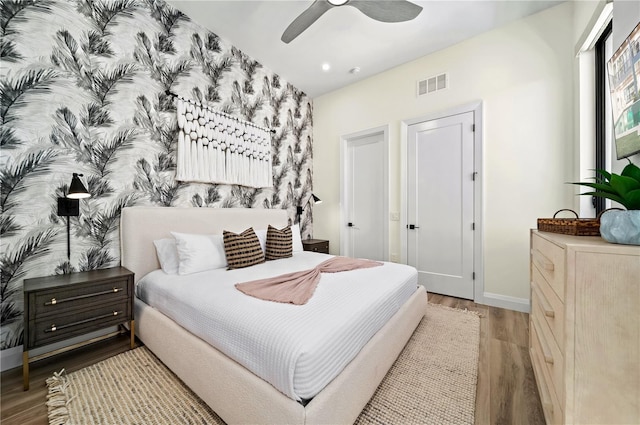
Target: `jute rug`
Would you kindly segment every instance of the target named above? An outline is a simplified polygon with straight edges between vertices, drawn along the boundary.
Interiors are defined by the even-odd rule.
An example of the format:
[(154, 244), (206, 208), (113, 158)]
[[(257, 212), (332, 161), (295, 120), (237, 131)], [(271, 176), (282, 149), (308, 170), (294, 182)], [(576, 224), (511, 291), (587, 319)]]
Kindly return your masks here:
[[(357, 425), (374, 424), (474, 424), (474, 418), (479, 342), (479, 316), (474, 313), (430, 304), (427, 313), (405, 348), (356, 421)], [(143, 346), (69, 374), (62, 372), (47, 379), (49, 420), (50, 425), (69, 424), (75, 425), (94, 424), (116, 425), (135, 424), (209, 424), (224, 425), (223, 421), (154, 356)]]

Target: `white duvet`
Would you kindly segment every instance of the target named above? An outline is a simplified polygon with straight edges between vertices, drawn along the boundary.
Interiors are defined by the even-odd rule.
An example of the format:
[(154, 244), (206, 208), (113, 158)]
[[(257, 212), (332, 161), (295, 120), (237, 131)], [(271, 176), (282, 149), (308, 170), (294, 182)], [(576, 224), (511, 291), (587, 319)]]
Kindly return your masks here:
[(292, 257), (237, 270), (218, 269), (184, 276), (170, 275), (156, 269), (137, 282), (136, 294), (142, 301), (158, 310), (271, 384), (290, 398), (300, 400), (312, 398), (340, 373), (377, 331), (391, 318), (417, 289), (417, 273), (413, 267), (391, 263), (378, 267), (331, 274), (323, 274), (314, 294), (307, 304), (301, 306), (265, 301), (245, 295), (235, 288), (234, 284), (312, 268), (331, 256), (309, 252), (295, 252)]

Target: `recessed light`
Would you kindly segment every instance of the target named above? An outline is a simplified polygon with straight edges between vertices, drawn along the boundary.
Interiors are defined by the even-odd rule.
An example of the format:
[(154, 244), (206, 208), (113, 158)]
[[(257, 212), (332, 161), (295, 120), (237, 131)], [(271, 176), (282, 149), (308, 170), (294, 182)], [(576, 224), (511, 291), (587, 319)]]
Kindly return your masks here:
[(322, 66), (322, 70), (326, 72), (330, 70), (331, 68), (330, 64), (328, 63), (323, 63)]

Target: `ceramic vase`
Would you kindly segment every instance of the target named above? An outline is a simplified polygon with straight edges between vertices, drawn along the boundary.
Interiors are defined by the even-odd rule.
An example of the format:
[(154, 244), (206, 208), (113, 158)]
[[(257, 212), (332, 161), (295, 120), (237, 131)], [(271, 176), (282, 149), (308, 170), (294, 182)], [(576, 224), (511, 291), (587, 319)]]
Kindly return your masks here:
[(640, 245), (640, 210), (611, 210), (603, 213), (600, 219), (600, 232), (602, 237), (607, 241), (612, 243), (634, 245)]

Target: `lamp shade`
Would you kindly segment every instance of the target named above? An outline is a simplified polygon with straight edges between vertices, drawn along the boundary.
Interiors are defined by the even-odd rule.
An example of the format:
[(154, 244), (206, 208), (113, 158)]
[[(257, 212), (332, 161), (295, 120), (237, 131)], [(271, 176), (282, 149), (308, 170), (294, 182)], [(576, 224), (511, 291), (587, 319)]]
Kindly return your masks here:
[(312, 198), (314, 202), (314, 204), (317, 204), (322, 203), (322, 200), (316, 196), (312, 193)]
[(91, 196), (90, 194), (82, 182), (79, 177), (83, 175), (81, 174), (73, 173), (72, 181), (71, 182), (67, 196), (67, 198), (78, 199), (87, 198)]

